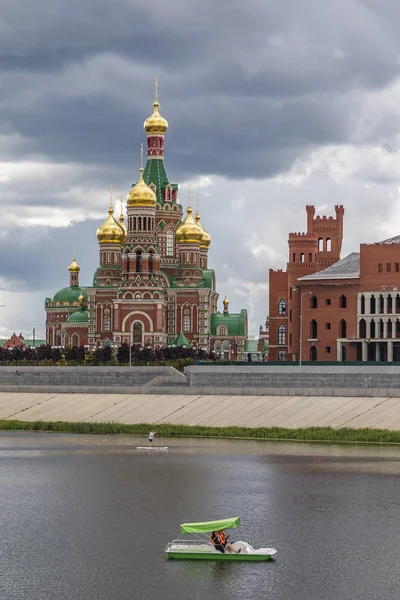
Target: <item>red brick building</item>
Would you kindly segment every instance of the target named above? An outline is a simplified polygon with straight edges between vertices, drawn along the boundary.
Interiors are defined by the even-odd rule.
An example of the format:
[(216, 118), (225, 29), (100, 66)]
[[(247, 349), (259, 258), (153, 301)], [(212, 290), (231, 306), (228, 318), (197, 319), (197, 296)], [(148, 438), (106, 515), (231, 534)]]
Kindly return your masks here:
[(269, 316), (270, 332), (269, 361), (276, 361), (376, 361), (391, 362), (400, 360), (400, 236), (374, 243), (360, 245), (360, 250), (340, 259), (343, 231), (344, 207), (335, 206), (336, 217), (315, 217), (314, 206), (307, 206), (307, 233), (289, 233), (289, 258), (286, 271), (269, 269)]
[(127, 192), (126, 213), (115, 219), (111, 196), (107, 219), (97, 230), (99, 249), (99, 265), (94, 274), (93, 284), (81, 287), (79, 283), (80, 268), (74, 258), (69, 268), (70, 284), (45, 301), (47, 342), (56, 347), (88, 345), (92, 349), (104, 344), (120, 345), (126, 343), (157, 347), (173, 344), (180, 334), (194, 347), (212, 351), (226, 360), (242, 360), (247, 332), (247, 314), (245, 310), (235, 314), (229, 313), (227, 300), (223, 312), (218, 312), (218, 296), (214, 271), (208, 267), (208, 253), (212, 238), (201, 223), (199, 212), (195, 216), (189, 202), (186, 216), (178, 199), (178, 185), (170, 182), (164, 162), (164, 139), (169, 125), (159, 111), (157, 90), (152, 112), (143, 125), (147, 135), (147, 161), (144, 169), (140, 166), (139, 181)]

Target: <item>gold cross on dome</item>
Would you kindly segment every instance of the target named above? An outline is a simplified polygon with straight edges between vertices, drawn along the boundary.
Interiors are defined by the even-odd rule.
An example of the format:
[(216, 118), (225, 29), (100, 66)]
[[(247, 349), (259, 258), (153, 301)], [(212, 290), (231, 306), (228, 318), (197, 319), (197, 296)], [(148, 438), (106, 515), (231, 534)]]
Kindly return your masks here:
[(158, 79), (156, 76), (155, 83), (155, 102), (158, 102), (159, 100), (158, 83)]
[(189, 184), (188, 187), (188, 206), (191, 206), (191, 184)]
[(110, 207), (114, 206), (113, 205), (113, 200), (112, 196), (113, 192), (113, 187), (111, 183), (110, 188)]
[(199, 207), (200, 199), (199, 192), (197, 192), (196, 205), (196, 210), (198, 214), (199, 211)]
[(143, 167), (143, 144), (142, 142), (140, 149), (140, 168), (142, 171)]

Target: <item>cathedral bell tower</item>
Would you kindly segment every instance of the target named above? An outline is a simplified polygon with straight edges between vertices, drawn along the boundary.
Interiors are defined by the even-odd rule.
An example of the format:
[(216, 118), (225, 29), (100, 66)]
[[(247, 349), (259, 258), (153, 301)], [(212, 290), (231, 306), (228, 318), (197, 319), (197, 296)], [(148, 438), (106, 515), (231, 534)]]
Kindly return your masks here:
[(143, 280), (158, 279), (160, 267), (160, 256), (156, 236), (156, 196), (153, 190), (143, 180), (143, 146), (141, 146), (140, 176), (137, 184), (131, 188), (127, 196), (127, 217), (128, 221), (126, 245), (122, 259), (122, 267), (125, 284), (134, 281), (138, 276)]

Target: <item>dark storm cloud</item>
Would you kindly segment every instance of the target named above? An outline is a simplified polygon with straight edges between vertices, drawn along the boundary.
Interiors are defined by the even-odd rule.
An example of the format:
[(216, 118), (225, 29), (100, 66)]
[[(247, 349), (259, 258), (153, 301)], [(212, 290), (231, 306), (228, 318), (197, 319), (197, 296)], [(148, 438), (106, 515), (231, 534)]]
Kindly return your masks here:
[[(22, 2), (3, 2), (0, 26), (0, 68), (3, 72), (0, 105), (0, 132), (16, 132), (27, 139), (26, 152), (44, 154), (55, 160), (107, 165), (125, 169), (135, 160), (137, 149), (144, 136), (141, 124), (151, 109), (152, 85), (155, 74), (160, 77), (162, 110), (171, 123), (168, 137), (169, 167), (176, 179), (207, 172), (236, 177), (265, 177), (289, 168), (306, 147), (348, 141), (359, 108), (357, 98), (346, 96), (359, 89), (379, 89), (397, 76), (399, 43), (386, 26), (387, 18), (377, 19), (373, 6), (350, 0), (341, 0), (329, 5), (316, 0), (288, 0), (284, 3), (230, 0), (215, 3), (211, 0), (163, 2), (88, 0)], [(108, 60), (113, 55), (118, 63)]]

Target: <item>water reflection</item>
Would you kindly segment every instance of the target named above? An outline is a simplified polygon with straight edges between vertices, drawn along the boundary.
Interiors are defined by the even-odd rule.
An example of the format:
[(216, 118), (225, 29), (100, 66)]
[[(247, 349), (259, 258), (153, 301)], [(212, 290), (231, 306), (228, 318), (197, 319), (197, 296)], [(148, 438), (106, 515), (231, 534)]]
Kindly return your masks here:
[[(400, 550), (399, 497), (400, 449), (391, 447), (284, 444), (239, 441), (174, 439), (162, 440), (169, 448), (168, 452), (138, 451), (136, 446), (145, 445), (143, 437), (83, 436), (0, 432), (0, 503), (2, 510), (2, 534), (0, 584), (1, 596), (9, 600), (65, 600), (124, 600), (131, 598), (216, 600), (251, 598), (326, 600), (397, 599), (397, 583), (400, 577)], [(180, 522), (221, 518), (240, 514), (243, 524), (230, 538), (248, 540), (255, 546), (274, 546), (279, 549), (275, 563), (241, 563), (197, 561), (166, 561), (164, 553), (166, 543), (177, 536)]]

